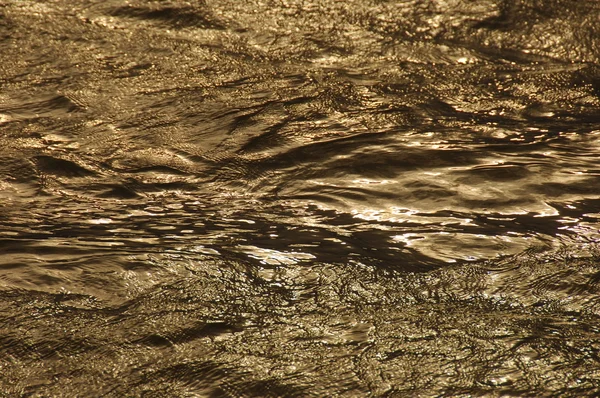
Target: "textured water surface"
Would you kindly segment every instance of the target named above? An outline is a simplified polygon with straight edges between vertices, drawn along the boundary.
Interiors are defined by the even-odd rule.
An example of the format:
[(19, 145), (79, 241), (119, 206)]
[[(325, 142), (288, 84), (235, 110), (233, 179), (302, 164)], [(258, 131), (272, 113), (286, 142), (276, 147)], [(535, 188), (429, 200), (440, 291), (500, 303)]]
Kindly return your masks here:
[(511, 0), (484, 1), (280, 0), (250, 1), (34, 1), (0, 0), (0, 396), (79, 396), (222, 397), (593, 396), (600, 393), (600, 248), (600, 19), (599, 2)]

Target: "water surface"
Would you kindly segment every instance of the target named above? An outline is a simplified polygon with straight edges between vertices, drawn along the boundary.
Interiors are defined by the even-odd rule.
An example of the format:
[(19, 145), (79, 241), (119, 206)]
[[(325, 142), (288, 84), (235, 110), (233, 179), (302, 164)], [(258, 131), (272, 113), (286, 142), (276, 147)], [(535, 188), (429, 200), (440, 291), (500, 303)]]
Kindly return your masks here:
[(600, 6), (595, 2), (553, 1), (348, 1), (310, 0), (246, 1), (8, 1), (0, 2), (0, 391), (7, 396), (191, 396), (205, 397), (592, 396), (600, 392), (599, 344), (600, 132)]

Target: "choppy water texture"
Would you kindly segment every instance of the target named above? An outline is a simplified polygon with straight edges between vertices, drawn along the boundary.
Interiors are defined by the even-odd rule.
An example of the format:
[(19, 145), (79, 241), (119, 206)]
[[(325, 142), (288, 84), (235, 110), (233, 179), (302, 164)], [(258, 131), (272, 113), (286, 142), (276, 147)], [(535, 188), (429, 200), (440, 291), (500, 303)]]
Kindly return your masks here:
[(362, 0), (48, 1), (3, 0), (0, 11), (0, 396), (56, 397), (347, 397), (592, 396), (600, 394), (600, 231), (600, 2), (567, 0), (407, 1)]

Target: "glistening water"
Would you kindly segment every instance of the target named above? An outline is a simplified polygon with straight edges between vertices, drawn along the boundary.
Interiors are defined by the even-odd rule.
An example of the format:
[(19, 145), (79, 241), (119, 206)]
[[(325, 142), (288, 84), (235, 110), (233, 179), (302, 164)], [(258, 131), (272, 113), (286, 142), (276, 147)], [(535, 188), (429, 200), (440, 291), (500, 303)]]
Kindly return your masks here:
[(600, 395), (600, 39), (600, 2), (565, 0), (246, 0), (0, 0), (0, 397), (580, 397)]

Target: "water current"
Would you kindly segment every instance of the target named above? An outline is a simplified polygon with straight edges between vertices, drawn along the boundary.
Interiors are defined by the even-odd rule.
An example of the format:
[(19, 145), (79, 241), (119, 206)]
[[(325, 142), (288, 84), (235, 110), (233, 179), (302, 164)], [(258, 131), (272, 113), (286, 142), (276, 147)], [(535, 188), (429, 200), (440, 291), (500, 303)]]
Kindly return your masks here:
[(246, 0), (0, 0), (0, 397), (579, 397), (600, 395), (600, 45), (600, 2), (565, 0)]

